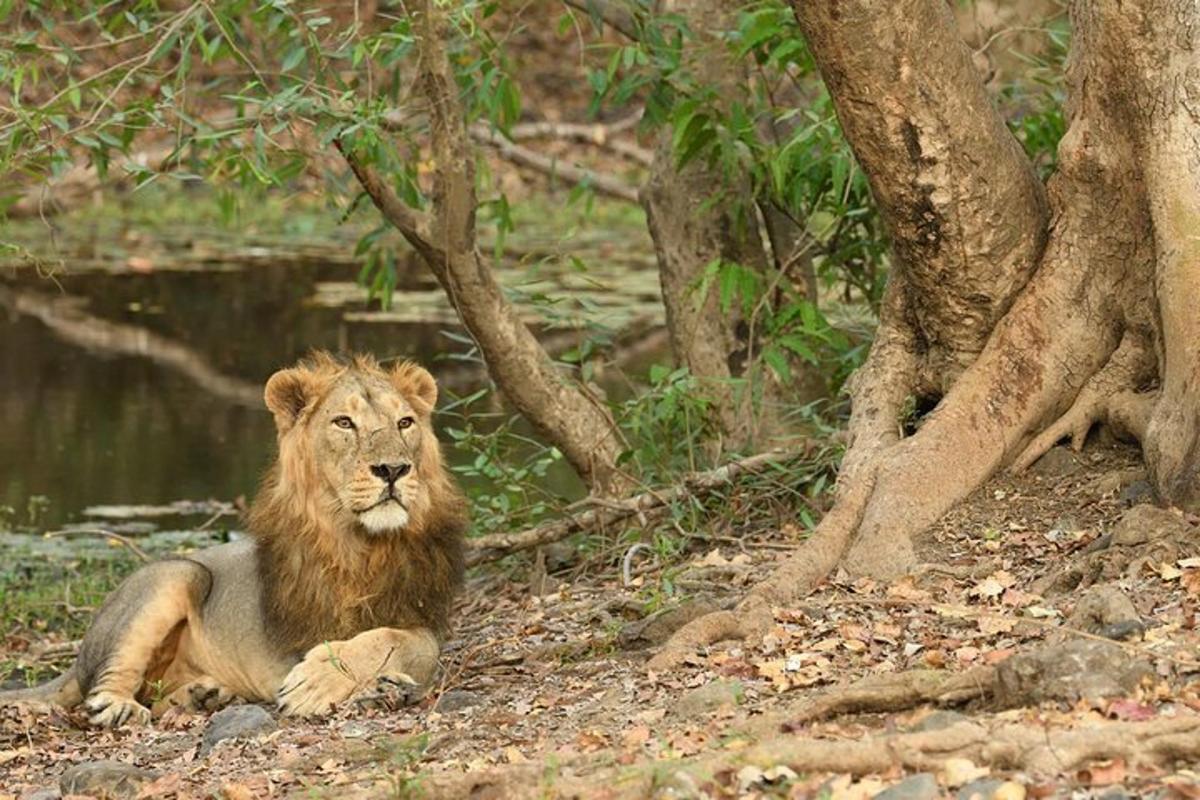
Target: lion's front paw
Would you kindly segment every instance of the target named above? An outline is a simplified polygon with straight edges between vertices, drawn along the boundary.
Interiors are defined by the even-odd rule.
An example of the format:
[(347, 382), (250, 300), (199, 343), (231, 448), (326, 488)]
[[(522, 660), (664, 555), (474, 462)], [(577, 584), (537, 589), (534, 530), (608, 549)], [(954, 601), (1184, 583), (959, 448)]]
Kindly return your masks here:
[(347, 699), (357, 690), (358, 684), (348, 670), (333, 657), (315, 657), (311, 654), (289, 671), (276, 695), (277, 706), (283, 714), (291, 716), (306, 716), (328, 713), (333, 707)]
[(89, 696), (83, 706), (90, 712), (89, 723), (99, 727), (118, 727), (126, 723), (135, 724), (149, 724), (152, 712), (133, 698), (106, 691), (99, 691)]
[(417, 703), (425, 696), (428, 687), (417, 683), (413, 678), (403, 673), (395, 673), (377, 678), (372, 686), (365, 688), (354, 696), (353, 700), (355, 704), (363, 708), (367, 708), (391, 711)]

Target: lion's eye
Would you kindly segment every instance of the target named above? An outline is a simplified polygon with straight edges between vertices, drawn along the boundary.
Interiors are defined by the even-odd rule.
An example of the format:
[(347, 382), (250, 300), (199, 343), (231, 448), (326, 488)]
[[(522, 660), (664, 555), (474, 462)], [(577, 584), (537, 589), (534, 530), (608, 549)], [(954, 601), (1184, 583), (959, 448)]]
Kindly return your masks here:
[(354, 429), (355, 425), (351, 418), (343, 415), (333, 418), (333, 424), (341, 429), (350, 430)]
[(415, 422), (414, 418), (410, 416), (402, 417), (398, 422), (398, 426), (400, 430), (404, 430), (410, 428)]

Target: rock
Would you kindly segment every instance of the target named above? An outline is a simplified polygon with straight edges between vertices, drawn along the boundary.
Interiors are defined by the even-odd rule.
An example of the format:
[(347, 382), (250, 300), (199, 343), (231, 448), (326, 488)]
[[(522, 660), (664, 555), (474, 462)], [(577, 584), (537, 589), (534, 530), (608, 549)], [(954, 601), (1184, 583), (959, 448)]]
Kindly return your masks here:
[(482, 699), (477, 693), (463, 690), (450, 690), (443, 693), (438, 699), (433, 709), (440, 713), (449, 713), (466, 709), (479, 705)]
[(1133, 484), (1147, 479), (1147, 473), (1145, 467), (1132, 467), (1130, 468), (1120, 469), (1101, 475), (1092, 482), (1091, 488), (1094, 492), (1102, 497), (1106, 497), (1114, 495)]
[(742, 700), (745, 691), (740, 681), (715, 680), (688, 692), (679, 698), (673, 710), (676, 716), (686, 718), (697, 716), (711, 712), (725, 705), (738, 705)]
[(1118, 500), (1127, 507), (1132, 507), (1141, 504), (1153, 503), (1157, 501), (1157, 493), (1149, 481), (1144, 479), (1133, 482), (1122, 490), (1118, 496)]
[(1149, 505), (1142, 504), (1134, 507), (1125, 512), (1112, 530), (1112, 545), (1131, 547), (1162, 539), (1185, 540), (1193, 535), (1192, 529), (1179, 513)]
[(1152, 674), (1151, 665), (1132, 656), (1118, 645), (1092, 640), (1076, 639), (1058, 644), (1054, 644), (1016, 655), (997, 665), (995, 693), (997, 703), (1004, 708), (1034, 705), (1048, 701), (1073, 703), (1081, 699), (1093, 699), (1127, 695), (1135, 689), (1144, 676)]
[(934, 775), (927, 773), (918, 773), (905, 778), (896, 784), (876, 794), (873, 800), (936, 800), (944, 796)]
[[(1065, 622), (1064, 627), (1079, 630), (1117, 640), (1127, 639), (1144, 631), (1145, 626), (1132, 602), (1120, 589), (1110, 585), (1101, 585), (1090, 588), (1077, 603), (1074, 609)], [(1064, 639), (1071, 636), (1068, 631), (1057, 638)]]
[(945, 729), (962, 722), (970, 722), (970, 718), (965, 715), (957, 712), (942, 710), (935, 710), (908, 728), (909, 732), (925, 732)]
[(107, 797), (119, 800), (136, 797), (141, 787), (158, 777), (153, 772), (120, 762), (104, 760), (79, 764), (66, 770), (60, 780), (60, 790), (63, 795), (87, 795)]
[(239, 705), (229, 707), (213, 715), (204, 732), (200, 749), (200, 756), (207, 755), (218, 742), (229, 739), (254, 737), (269, 733), (277, 729), (277, 723), (265, 709), (257, 705)]
[(956, 800), (993, 800), (998, 790), (1004, 785), (1003, 781), (986, 778), (972, 781), (960, 788), (956, 794)]
[(1081, 465), (1081, 461), (1078, 455), (1066, 447), (1062, 446), (1057, 446), (1052, 448), (1034, 463), (1030, 469), (1034, 474), (1046, 477), (1066, 477), (1078, 471)]

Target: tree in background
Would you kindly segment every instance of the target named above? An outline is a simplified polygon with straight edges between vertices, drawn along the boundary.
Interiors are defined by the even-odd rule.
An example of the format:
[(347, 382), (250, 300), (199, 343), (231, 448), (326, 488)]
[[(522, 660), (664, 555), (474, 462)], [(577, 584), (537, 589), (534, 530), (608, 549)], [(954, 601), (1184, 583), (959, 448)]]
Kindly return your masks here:
[[(1200, 92), (1200, 8), (1171, 0), (1073, 2), (1070, 7), (1073, 38), (1067, 71), (1069, 126), (1058, 149), (1057, 169), (1045, 187), (990, 103), (948, 6), (937, 1), (811, 3), (796, 1), (795, 12), (891, 235), (894, 260), (874, 345), (854, 384), (849, 448), (840, 467), (837, 502), (799, 552), (747, 596), (737, 611), (705, 617), (680, 630), (657, 661), (666, 665), (699, 644), (764, 631), (773, 605), (785, 605), (806, 592), (839, 562), (856, 572), (890, 578), (917, 566), (913, 539), (1001, 467), (1025, 468), (1064, 437), (1078, 446), (1099, 422), (1140, 441), (1154, 486), (1164, 499), (1187, 510), (1200, 507), (1200, 415), (1195, 388), (1200, 377), (1200, 121), (1194, 99)], [(904, 415), (915, 399), (917, 408), (932, 408), (910, 435)]]

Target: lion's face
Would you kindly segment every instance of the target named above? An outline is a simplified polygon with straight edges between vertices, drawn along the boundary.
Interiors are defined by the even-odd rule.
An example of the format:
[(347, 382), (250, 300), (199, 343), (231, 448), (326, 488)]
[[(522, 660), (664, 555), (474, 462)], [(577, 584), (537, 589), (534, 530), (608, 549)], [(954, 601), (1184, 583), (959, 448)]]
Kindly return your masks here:
[(437, 392), (433, 378), (424, 368), (405, 362), (385, 371), (367, 360), (347, 366), (319, 361), (315, 365), (282, 370), (269, 380), (266, 391), (267, 404), (276, 415), (280, 444), (280, 487), (311, 507), (313, 503), (343, 526), (352, 526), (370, 535), (381, 535), (404, 530), (428, 511), (430, 501), (427, 481), (442, 474), (440, 451), (430, 423)]

